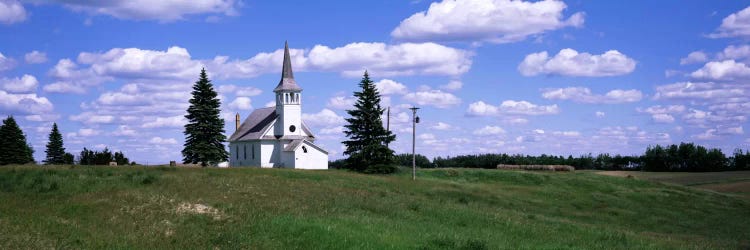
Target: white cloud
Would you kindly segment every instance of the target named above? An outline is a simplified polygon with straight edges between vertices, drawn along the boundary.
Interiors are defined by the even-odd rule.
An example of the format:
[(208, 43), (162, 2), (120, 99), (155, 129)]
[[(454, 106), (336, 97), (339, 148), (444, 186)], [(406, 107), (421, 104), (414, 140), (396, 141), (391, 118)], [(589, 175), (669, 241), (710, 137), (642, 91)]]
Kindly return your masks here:
[(138, 79), (144, 78), (155, 79), (186, 79), (197, 78), (200, 71), (203, 65), (197, 61), (193, 61), (187, 49), (175, 46), (172, 46), (165, 51), (145, 50), (137, 48), (115, 48), (103, 53), (92, 53), (84, 52), (79, 54), (77, 61), (84, 64), (92, 64), (91, 69), (98, 75), (109, 76), (121, 78)]
[(46, 53), (40, 52), (35, 50), (26, 54), (25, 54), (24, 58), (26, 63), (31, 64), (38, 64), (47, 62), (47, 58)]
[(230, 103), (228, 105), (229, 108), (243, 110), (248, 110), (252, 109), (251, 100), (250, 98), (246, 97), (238, 97)]
[(86, 137), (98, 135), (100, 132), (94, 129), (88, 128), (82, 128), (78, 130), (77, 135), (80, 136)]
[(226, 85), (222, 85), (218, 86), (217, 91), (223, 95), (232, 94), (239, 97), (241, 96), (244, 97), (249, 97), (256, 96), (262, 94), (262, 90), (255, 87), (250, 86), (246, 86), (242, 87), (236, 85), (230, 84), (224, 84)]
[(423, 140), (435, 140), (435, 135), (434, 135), (430, 133), (422, 133), (417, 136), (418, 139)]
[(37, 79), (33, 76), (25, 74), (20, 78), (16, 77), (11, 79), (7, 78), (0, 79), (0, 84), (4, 90), (10, 93), (25, 93), (34, 92), (38, 85)]
[(0, 90), (0, 112), (11, 114), (17, 113), (24, 114), (43, 114), (51, 112), (53, 109), (53, 104), (45, 97), (38, 96), (34, 93), (24, 94), (15, 94)]
[(461, 81), (457, 80), (451, 80), (450, 82), (444, 85), (441, 85), (440, 88), (449, 91), (455, 91), (460, 89), (463, 87), (463, 83)]
[(403, 84), (394, 81), (389, 79), (384, 79), (375, 83), (375, 85), (378, 91), (381, 95), (406, 94), (408, 90), (406, 86)]
[[(14, 59), (4, 56), (1, 52), (0, 55), (0, 71), (4, 71), (9, 70), (15, 67), (16, 63)], [(1, 1), (0, 3), (1, 5)]]
[(533, 76), (542, 74), (549, 75), (580, 76), (591, 77), (614, 76), (627, 74), (632, 72), (635, 68), (636, 64), (635, 60), (630, 58), (616, 50), (610, 50), (600, 55), (594, 55), (587, 53), (580, 53), (572, 49), (568, 48), (562, 50), (551, 59), (546, 51), (527, 55), (518, 67), (519, 72), (525, 76)]
[(311, 114), (302, 114), (303, 121), (307, 124), (311, 125), (316, 126), (316, 125), (326, 127), (335, 126), (344, 124), (345, 121), (343, 117), (338, 115), (333, 111), (329, 109), (324, 109), (319, 112)]
[(87, 124), (101, 124), (112, 123), (115, 121), (115, 117), (112, 115), (99, 115), (95, 113), (91, 112), (83, 112), (83, 113), (76, 115), (74, 115), (70, 116), (70, 120), (74, 121), (78, 121)]
[(450, 130), (454, 129), (454, 126), (451, 125), (446, 123), (440, 122), (437, 123), (437, 124), (431, 127), (432, 129), (445, 131), (446, 130)]
[(74, 11), (81, 12), (85, 12), (94, 15), (105, 15), (112, 16), (119, 19), (140, 20), (157, 20), (163, 22), (182, 20), (187, 16), (192, 15), (208, 14), (215, 15), (236, 15), (240, 1), (230, 0), (179, 0), (161, 1), (139, 0), (117, 0), (100, 2), (98, 1), (94, 2), (63, 0), (53, 0), (59, 3)]
[(600, 111), (596, 111), (595, 114), (596, 117), (600, 118), (605, 117), (606, 113), (605, 115), (605, 112)]
[(683, 113), (686, 109), (686, 107), (682, 105), (673, 105), (667, 106), (655, 105), (657, 106), (652, 106), (645, 109), (638, 108), (637, 111), (643, 113), (647, 113), (651, 115), (654, 122), (661, 123), (671, 123), (675, 121), (674, 115)]
[(489, 125), (482, 128), (478, 129), (473, 132), (473, 134), (478, 135), (496, 135), (505, 134), (506, 132), (505, 130), (500, 127), (496, 126), (489, 126)]
[(563, 12), (567, 7), (563, 1), (547, 0), (535, 2), (498, 0), (465, 0), (461, 1), (445, 0), (441, 2), (432, 3), (427, 11), (418, 12), (403, 21), (390, 33), (394, 38), (402, 40), (423, 41), (485, 41), (495, 43), (504, 43), (522, 41), (529, 36), (540, 35), (546, 32), (570, 26), (575, 27), (582, 27), (584, 20), (584, 15), (581, 11), (572, 15), (566, 20), (564, 20)]
[(335, 109), (345, 110), (352, 109), (354, 104), (356, 101), (356, 99), (352, 97), (339, 96), (335, 96), (335, 97), (330, 98), (327, 104), (327, 108), (328, 107)]
[(750, 59), (750, 45), (742, 45), (738, 46), (730, 45), (729, 46), (725, 48), (722, 52), (718, 53), (717, 58), (720, 60), (732, 59), (739, 60), (743, 60), (747, 63), (746, 59)]
[(612, 90), (603, 95), (592, 94), (590, 89), (582, 87), (567, 87), (569, 88), (549, 89), (545, 90), (542, 95), (545, 99), (560, 100), (570, 100), (575, 102), (584, 103), (600, 104), (604, 103), (611, 104), (633, 102), (641, 101), (643, 95), (640, 91), (635, 89), (629, 90), (619, 90), (621, 89)]
[(145, 128), (159, 128), (166, 127), (179, 128), (184, 127), (187, 121), (182, 114), (177, 116), (165, 117), (156, 117), (152, 120), (143, 124), (142, 127)]
[(85, 88), (69, 82), (54, 82), (56, 83), (49, 84), (44, 86), (43, 89), (45, 92), (56, 93), (69, 93), (82, 94), (86, 92)]
[(20, 2), (16, 0), (0, 0), (0, 23), (8, 25), (26, 20), (27, 16), (26, 10)]
[(680, 61), (680, 65), (685, 65), (689, 64), (706, 62), (708, 60), (708, 56), (705, 52), (701, 51), (695, 51), (690, 53), (689, 53), (687, 57), (681, 59)]
[(494, 116), (506, 114), (517, 115), (543, 115), (556, 114), (560, 112), (560, 110), (556, 104), (547, 106), (534, 104), (526, 101), (521, 101), (507, 100), (502, 102), (499, 106), (494, 106), (481, 101), (475, 102), (469, 105), (467, 112), (469, 115), (482, 116)]
[(656, 92), (654, 99), (658, 100), (663, 99), (694, 99), (713, 100), (717, 101), (741, 97), (746, 97), (745, 89), (739, 87), (708, 82), (679, 82), (677, 83), (658, 86), (656, 88)]
[(344, 128), (343, 126), (335, 126), (337, 127), (328, 128), (324, 128), (320, 130), (320, 134), (325, 135), (338, 135), (343, 134)]
[(438, 90), (430, 90), (428, 91), (422, 91), (409, 93), (403, 96), (403, 99), (423, 106), (433, 106), (439, 108), (446, 108), (457, 105), (461, 103), (461, 99), (450, 93), (445, 92)]
[(577, 137), (581, 136), (581, 133), (577, 131), (555, 131), (551, 133), (556, 136), (573, 137)]
[(702, 68), (695, 71), (690, 74), (691, 77), (700, 79), (723, 80), (730, 80), (745, 79), (750, 78), (750, 68), (745, 63), (737, 62), (734, 60), (725, 60), (720, 62), (716, 61), (709, 62), (705, 64)]
[(154, 137), (149, 140), (149, 143), (156, 144), (167, 145), (172, 144), (176, 144), (178, 143), (176, 139), (172, 138), (163, 138), (156, 136), (158, 137)]
[(127, 125), (121, 125), (119, 126), (118, 126), (117, 130), (113, 132), (113, 135), (118, 136), (128, 136), (133, 137), (138, 135), (138, 132)]
[(744, 9), (735, 13), (731, 14), (723, 19), (722, 24), (717, 28), (716, 32), (708, 35), (708, 37), (714, 38), (735, 37), (741, 37), (745, 38), (750, 37), (750, 6)]

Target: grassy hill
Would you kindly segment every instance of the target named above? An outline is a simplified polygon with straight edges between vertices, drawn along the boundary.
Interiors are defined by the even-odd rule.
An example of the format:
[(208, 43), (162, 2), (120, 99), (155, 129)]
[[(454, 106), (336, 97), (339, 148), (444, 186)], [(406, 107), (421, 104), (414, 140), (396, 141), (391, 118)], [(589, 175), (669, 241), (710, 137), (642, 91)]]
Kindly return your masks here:
[(451, 169), (419, 171), (417, 181), (411, 181), (408, 174), (389, 176), (371, 176), (342, 171), (300, 171), (277, 169), (190, 169), (123, 167), (0, 167), (0, 248), (188, 248), (379, 249), (608, 248), (656, 248), (660, 249), (721, 248), (750, 248), (750, 201), (715, 192), (642, 180), (598, 175), (590, 172), (552, 173)]

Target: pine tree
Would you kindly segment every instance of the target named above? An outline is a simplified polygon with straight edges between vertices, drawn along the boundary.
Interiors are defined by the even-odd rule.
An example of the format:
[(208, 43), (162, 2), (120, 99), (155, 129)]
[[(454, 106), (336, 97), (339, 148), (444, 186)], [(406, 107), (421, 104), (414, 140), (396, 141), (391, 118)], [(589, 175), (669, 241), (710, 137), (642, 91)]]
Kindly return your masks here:
[(192, 97), (189, 101), (190, 105), (185, 116), (188, 120), (188, 124), (185, 125), (186, 142), (182, 151), (184, 164), (190, 163), (194, 164), (199, 163), (204, 167), (228, 160), (228, 153), (223, 144), (226, 140), (224, 133), (224, 120), (220, 118), (220, 100), (217, 98), (218, 94), (214, 91), (212, 83), (208, 78), (205, 69), (202, 68), (199, 80), (193, 85)]
[(43, 162), (47, 165), (58, 164), (65, 164), (65, 160), (64, 158), (65, 154), (65, 149), (63, 146), (63, 140), (62, 136), (59, 131), (56, 123), (53, 123), (52, 129), (49, 135), (49, 141), (46, 147), (46, 158)]
[(26, 138), (23, 132), (18, 125), (13, 117), (9, 116), (7, 119), (3, 120), (3, 124), (0, 127), (0, 165), (15, 164), (25, 164), (34, 162), (33, 155), (33, 148), (26, 142)]
[(344, 132), (348, 139), (342, 143), (347, 147), (343, 154), (350, 156), (346, 161), (346, 167), (352, 169), (359, 171), (363, 171), (371, 166), (379, 164), (388, 164), (392, 163), (394, 152), (386, 146), (391, 142), (395, 140), (395, 136), (383, 127), (382, 116), (385, 109), (380, 106), (380, 95), (366, 71), (360, 83), (361, 91), (353, 93), (357, 100), (352, 110), (346, 110), (350, 117), (346, 119), (347, 123), (346, 128)]

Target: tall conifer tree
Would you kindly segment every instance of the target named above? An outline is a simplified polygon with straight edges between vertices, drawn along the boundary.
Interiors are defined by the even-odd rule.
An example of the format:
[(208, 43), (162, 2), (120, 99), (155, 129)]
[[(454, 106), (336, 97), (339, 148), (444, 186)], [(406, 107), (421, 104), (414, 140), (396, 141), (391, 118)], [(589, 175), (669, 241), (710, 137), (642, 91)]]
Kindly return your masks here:
[(224, 120), (220, 118), (220, 102), (211, 82), (208, 78), (205, 69), (202, 68), (199, 80), (193, 85), (192, 97), (189, 101), (190, 105), (185, 116), (188, 120), (188, 124), (185, 125), (186, 142), (182, 151), (184, 164), (190, 163), (194, 164), (199, 163), (204, 167), (228, 160), (228, 153), (223, 144), (226, 140), (224, 133)]
[(46, 147), (46, 158), (43, 162), (48, 165), (57, 164), (64, 164), (66, 163), (64, 158), (66, 153), (65, 154), (65, 149), (63, 145), (63, 140), (62, 136), (59, 131), (56, 123), (53, 123), (52, 129), (49, 135), (49, 141)]
[(392, 163), (393, 157), (393, 151), (386, 146), (391, 142), (395, 140), (395, 136), (383, 127), (382, 118), (385, 109), (380, 106), (380, 96), (372, 80), (370, 80), (367, 70), (364, 75), (359, 85), (362, 91), (353, 92), (357, 100), (352, 110), (346, 110), (350, 117), (346, 119), (347, 123), (344, 132), (348, 139), (343, 142), (346, 147), (344, 154), (350, 156), (346, 161), (347, 168), (353, 169), (359, 171), (364, 171), (367, 167), (378, 164), (388, 164)]
[(10, 116), (4, 120), (2, 126), (0, 126), (0, 165), (13, 164), (25, 164), (34, 162), (33, 155), (33, 150), (30, 145), (26, 142), (26, 138), (23, 132), (18, 125), (13, 117)]

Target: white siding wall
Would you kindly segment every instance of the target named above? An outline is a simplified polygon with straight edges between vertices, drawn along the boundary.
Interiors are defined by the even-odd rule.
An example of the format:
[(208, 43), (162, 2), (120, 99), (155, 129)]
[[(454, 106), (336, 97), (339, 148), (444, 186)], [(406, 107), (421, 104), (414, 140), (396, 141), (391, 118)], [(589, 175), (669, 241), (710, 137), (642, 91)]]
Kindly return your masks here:
[[(302, 146), (298, 147), (295, 152), (296, 155), (295, 160), (295, 168), (300, 169), (328, 169), (328, 155), (325, 153), (312, 146), (311, 146), (309, 142), (305, 142)], [(307, 148), (307, 153), (305, 153), (303, 147)]]
[(261, 144), (260, 149), (260, 153), (261, 167), (268, 168), (274, 167), (278, 159), (274, 159), (275, 154), (274, 156), (275, 141), (262, 141)]

